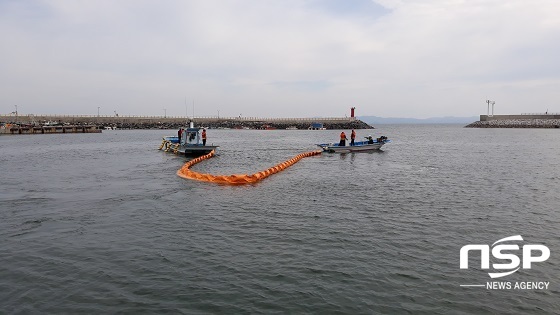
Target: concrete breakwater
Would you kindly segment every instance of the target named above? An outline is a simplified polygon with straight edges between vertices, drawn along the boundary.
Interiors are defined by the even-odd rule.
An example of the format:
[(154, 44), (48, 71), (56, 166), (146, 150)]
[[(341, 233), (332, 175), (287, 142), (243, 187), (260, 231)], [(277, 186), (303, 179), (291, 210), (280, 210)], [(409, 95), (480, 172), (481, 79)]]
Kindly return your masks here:
[[(210, 128), (253, 129), (284, 129), (288, 128), (307, 129), (313, 125), (319, 124), (328, 129), (373, 129), (373, 127), (366, 123), (353, 117), (331, 118), (268, 118), (246, 117), (225, 117), (221, 118), (215, 117), (173, 117), (151, 116), (84, 116), (56, 115), (29, 115), (18, 117), (18, 122), (25, 124), (36, 125), (47, 123), (53, 123), (79, 125), (95, 125), (100, 128), (111, 127), (115, 127), (119, 129), (175, 129), (186, 126), (193, 119), (196, 125)], [(15, 123), (14, 116), (0, 116), (0, 121)]]
[(539, 119), (529, 119), (525, 120), (515, 119), (510, 120), (503, 120), (481, 121), (474, 122), (464, 127), (471, 128), (560, 128), (560, 119), (549, 119), (545, 120)]
[(466, 126), (468, 128), (560, 128), (560, 115), (556, 114), (525, 114), (521, 115), (492, 115), (494, 116), (484, 115), (480, 115), (480, 121), (474, 122)]
[(10, 125), (0, 127), (0, 135), (6, 135), (29, 134), (53, 134), (76, 133), (101, 133), (102, 131), (95, 126), (87, 125), (82, 125), (78, 126), (76, 125), (68, 126), (70, 125), (60, 126), (28, 126)]

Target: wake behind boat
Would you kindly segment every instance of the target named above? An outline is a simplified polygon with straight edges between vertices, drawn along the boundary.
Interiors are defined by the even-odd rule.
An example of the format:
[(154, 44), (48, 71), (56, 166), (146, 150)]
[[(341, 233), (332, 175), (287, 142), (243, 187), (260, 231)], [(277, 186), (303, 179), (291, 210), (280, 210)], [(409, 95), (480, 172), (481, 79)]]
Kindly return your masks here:
[(339, 143), (317, 144), (317, 146), (321, 147), (325, 152), (334, 153), (340, 153), (359, 152), (379, 150), (381, 147), (387, 143), (392, 142), (384, 136), (374, 139), (370, 137), (365, 137), (369, 140), (355, 142), (354, 145), (340, 146)]

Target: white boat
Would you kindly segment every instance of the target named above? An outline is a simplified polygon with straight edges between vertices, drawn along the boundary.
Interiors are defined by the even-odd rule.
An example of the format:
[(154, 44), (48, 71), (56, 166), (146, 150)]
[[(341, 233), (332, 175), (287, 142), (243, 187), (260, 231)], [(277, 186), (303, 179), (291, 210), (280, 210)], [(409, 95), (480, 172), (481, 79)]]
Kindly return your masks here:
[(354, 145), (340, 146), (339, 143), (317, 144), (317, 146), (321, 147), (325, 152), (336, 153), (341, 153), (358, 152), (379, 150), (384, 144), (392, 142), (389, 140), (384, 135), (379, 138), (375, 139), (370, 138), (368, 141), (359, 141), (354, 143)]

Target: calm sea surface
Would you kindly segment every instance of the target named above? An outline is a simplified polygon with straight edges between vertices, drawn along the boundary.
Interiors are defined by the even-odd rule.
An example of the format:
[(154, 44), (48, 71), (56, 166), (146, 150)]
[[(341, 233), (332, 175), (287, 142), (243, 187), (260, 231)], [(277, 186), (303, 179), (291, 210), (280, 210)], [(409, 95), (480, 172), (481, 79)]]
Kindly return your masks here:
[[(176, 134), (176, 130), (108, 131), (98, 134), (0, 136), (0, 314), (161, 313), (185, 314), (314, 313), (364, 314), (379, 313), (472, 314), (495, 313), (558, 313), (560, 309), (560, 130), (524, 129), (466, 129), (459, 125), (378, 125), (376, 130), (358, 130), (358, 137), (386, 135), (394, 141), (378, 153), (328, 154), (303, 159), (286, 170), (251, 186), (228, 186), (185, 180), (175, 174), (187, 159), (158, 151), (162, 136)], [(315, 150), (314, 143), (336, 141), (340, 131), (303, 131), (208, 130), (209, 142), (220, 145), (220, 156), (194, 165), (193, 170), (217, 174), (256, 173), (304, 151)], [(550, 258), (506, 277), (492, 280), (480, 266), (480, 255), (472, 254), (468, 271), (459, 269), (459, 251), (466, 244), (489, 244), (512, 235), (522, 235), (525, 244), (542, 244), (550, 248)], [(491, 282), (550, 281), (548, 290), (489, 290), (484, 287), (460, 287), (466, 284), (485, 284)]]

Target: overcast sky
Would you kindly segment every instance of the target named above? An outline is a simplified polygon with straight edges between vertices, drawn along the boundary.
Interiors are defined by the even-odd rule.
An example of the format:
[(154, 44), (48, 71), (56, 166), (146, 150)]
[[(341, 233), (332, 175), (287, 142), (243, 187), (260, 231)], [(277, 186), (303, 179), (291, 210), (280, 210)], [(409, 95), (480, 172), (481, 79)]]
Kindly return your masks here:
[(102, 115), (176, 115), (192, 114), (193, 101), (196, 116), (221, 116), (324, 117), (349, 115), (349, 108), (355, 106), (358, 116), (369, 115), (392, 117), (472, 116), (486, 113), (486, 99), (495, 100), (495, 114), (508, 114), (534, 112), (560, 112), (560, 0), (189, 0), (86, 0), (62, 0), (40, 1), (0, 0), (0, 114), (13, 112), (16, 104), (20, 114), (97, 114), (98, 106)]

